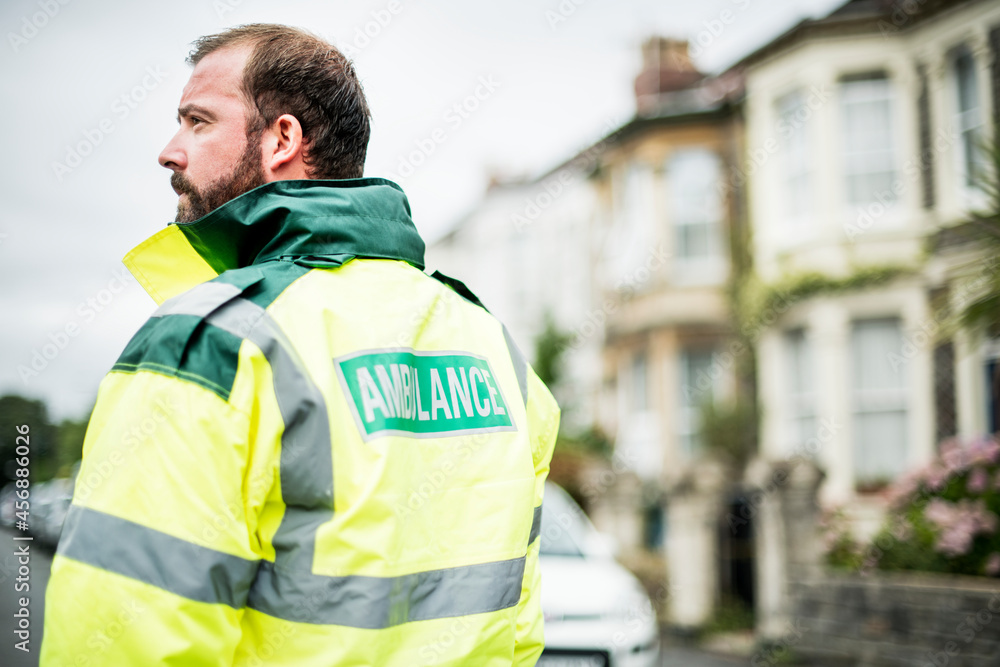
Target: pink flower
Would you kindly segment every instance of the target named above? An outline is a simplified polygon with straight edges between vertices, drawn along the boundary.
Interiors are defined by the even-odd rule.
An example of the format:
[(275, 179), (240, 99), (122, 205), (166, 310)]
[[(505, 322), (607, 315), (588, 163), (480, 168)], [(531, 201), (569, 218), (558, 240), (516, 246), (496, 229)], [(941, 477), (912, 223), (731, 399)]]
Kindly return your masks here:
[(984, 566), (984, 572), (989, 576), (995, 576), (1000, 574), (1000, 553), (994, 551), (987, 559)]
[(893, 528), (892, 533), (895, 538), (900, 541), (905, 542), (911, 539), (914, 533), (912, 524), (904, 518), (901, 518), (899, 522)]
[(950, 471), (946, 469), (935, 466), (933, 466), (926, 472), (926, 483), (929, 489), (933, 491), (938, 491), (942, 489), (947, 479), (950, 475)]
[(946, 556), (953, 557), (968, 553), (976, 534), (991, 534), (997, 530), (998, 516), (987, 510), (984, 502), (981, 498), (975, 502), (965, 499), (953, 504), (936, 497), (928, 503), (924, 511), (925, 518), (935, 526), (939, 532), (935, 549)]
[(972, 442), (968, 448), (969, 459), (972, 464), (981, 464), (988, 465), (996, 463), (1000, 454), (1000, 444), (994, 438), (986, 438)]
[(971, 472), (968, 478), (966, 487), (969, 493), (976, 494), (980, 494), (986, 491), (989, 484), (989, 480), (987, 472), (983, 467), (976, 467)]
[(935, 524), (939, 527), (945, 526), (951, 522), (955, 513), (956, 507), (950, 503), (939, 498), (935, 498), (928, 502), (924, 510), (924, 515), (927, 520)]
[(920, 485), (923, 481), (924, 472), (923, 468), (909, 472), (900, 477), (892, 487), (889, 492), (888, 501), (891, 508), (898, 509), (904, 509), (911, 501), (912, 496), (919, 490)]
[(961, 447), (957, 440), (949, 439), (942, 444), (940, 457), (948, 473), (954, 473), (964, 468), (967, 464), (968, 457), (967, 450)]

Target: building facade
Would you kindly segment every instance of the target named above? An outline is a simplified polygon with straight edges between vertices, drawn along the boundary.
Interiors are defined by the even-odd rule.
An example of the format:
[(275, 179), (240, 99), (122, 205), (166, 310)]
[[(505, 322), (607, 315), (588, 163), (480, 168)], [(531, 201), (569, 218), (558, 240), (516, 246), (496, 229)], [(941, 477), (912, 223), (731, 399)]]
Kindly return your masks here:
[[(824, 18), (806, 21), (744, 59), (747, 152), (745, 156), (755, 278), (744, 292), (752, 314), (746, 326), (757, 347), (759, 401), (762, 415), (760, 453), (762, 461), (810, 460), (825, 475), (819, 487), (819, 505), (844, 510), (858, 539), (868, 540), (883, 522), (887, 486), (905, 472), (933, 459), (941, 441), (955, 436), (964, 440), (997, 430), (996, 339), (955, 326), (955, 315), (981, 285), (976, 265), (997, 260), (982, 255), (982, 244), (961, 241), (971, 213), (989, 204), (977, 181), (987, 162), (981, 142), (991, 140), (996, 119), (1000, 37), (1000, 1), (898, 2), (851, 0)], [(789, 618), (787, 534), (764, 527), (757, 543), (758, 627), (775, 634)], [(780, 493), (769, 493), (761, 505), (766, 508)]]

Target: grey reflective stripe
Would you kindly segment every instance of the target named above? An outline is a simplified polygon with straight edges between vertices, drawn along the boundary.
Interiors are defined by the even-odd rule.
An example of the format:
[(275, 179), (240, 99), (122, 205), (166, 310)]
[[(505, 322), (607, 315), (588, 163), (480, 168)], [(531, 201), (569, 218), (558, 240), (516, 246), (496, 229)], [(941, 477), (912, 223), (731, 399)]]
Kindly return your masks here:
[(162, 303), (154, 313), (152, 317), (160, 317), (173, 314), (195, 315), (205, 317), (224, 303), (240, 295), (241, 291), (238, 287), (226, 283), (216, 282), (205, 282), (191, 289)]
[(312, 381), (283, 331), (263, 308), (239, 296), (240, 290), (229, 284), (204, 283), (173, 299), (170, 308), (156, 314), (196, 314), (204, 316), (207, 322), (240, 338), (250, 340), (262, 351), (271, 369), (275, 396), (283, 422), (279, 468), (282, 497), (286, 510), (272, 541), (280, 570), (298, 575), (311, 573), (317, 528), (333, 516), (333, 475), (331, 438), (325, 401), (319, 389)]
[[(163, 304), (154, 316), (173, 314), (201, 315), (208, 323), (253, 343), (261, 350), (271, 368), (276, 399), (284, 424), (279, 465), (282, 497), (287, 509), (272, 540), (276, 562), (261, 561), (252, 584), (243, 597), (249, 607), (281, 619), (317, 624), (331, 624), (372, 629), (389, 627), (407, 622), (482, 613), (512, 607), (519, 601), (525, 558), (385, 578), (355, 575), (334, 577), (312, 573), (317, 529), (333, 517), (333, 479), (332, 442), (325, 401), (284, 332), (263, 308), (239, 296), (239, 289), (220, 283), (207, 283)], [(526, 396), (526, 364), (508, 335), (507, 339), (523, 396)], [(195, 566), (183, 574), (203, 580), (204, 573)], [(168, 548), (163, 558), (175, 558)]]
[(70, 505), (57, 551), (60, 555), (150, 584), (189, 599), (210, 603), (221, 603), (237, 609), (243, 608), (260, 561), (246, 559), (203, 547), (145, 526), (95, 510), (77, 505)]
[(542, 506), (540, 505), (533, 509), (533, 516), (528, 542), (529, 546), (540, 534), (541, 530)]
[(383, 578), (353, 575), (343, 577), (296, 573), (294, 577), (277, 571), (271, 563), (263, 561), (250, 595), (249, 606), (270, 615), (293, 621), (316, 624), (329, 624), (368, 629), (382, 629), (410, 622), (483, 613), (513, 607), (519, 602), (525, 563), (523, 558)]
[(505, 339), (514, 368), (523, 401), (526, 407), (528, 401), (527, 374), (527, 363), (523, 355), (514, 341), (506, 326), (502, 325), (503, 332)]
[(271, 368), (275, 395), (284, 424), (282, 435), (279, 467), (282, 498), (286, 508), (282, 521), (272, 540), (279, 569), (296, 577), (311, 573), (315, 548), (315, 538), (318, 527), (331, 519), (333, 514), (333, 479), (331, 438), (325, 401), (318, 387), (313, 383), (284, 333), (263, 308), (241, 297), (230, 301), (212, 313), (206, 321), (215, 326), (250, 340), (262, 351)]

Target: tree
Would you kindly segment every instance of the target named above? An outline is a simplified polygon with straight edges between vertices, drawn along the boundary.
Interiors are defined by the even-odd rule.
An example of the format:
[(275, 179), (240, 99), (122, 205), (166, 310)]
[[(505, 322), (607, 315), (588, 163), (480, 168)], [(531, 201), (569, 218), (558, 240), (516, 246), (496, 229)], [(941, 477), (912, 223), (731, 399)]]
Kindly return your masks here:
[(573, 336), (559, 329), (550, 311), (545, 313), (543, 331), (535, 338), (535, 360), (533, 367), (537, 375), (550, 388), (556, 387), (562, 378), (563, 362), (563, 356)]
[(40, 400), (31, 399), (16, 395), (0, 396), (0, 481), (0, 485), (15, 479), (15, 464), (18, 430), (18, 425), (27, 425), (30, 429), (28, 435), (30, 480), (35, 481), (43, 481), (52, 477), (57, 467), (55, 456), (57, 441), (57, 428), (50, 423), (46, 404)]
[[(973, 232), (973, 239), (982, 245), (984, 261), (975, 263), (978, 287), (963, 305), (959, 316), (964, 326), (991, 336), (1000, 336), (1000, 143), (994, 142), (981, 142), (979, 152), (984, 159), (982, 165), (973, 172), (973, 182), (985, 195), (987, 202), (986, 210), (973, 212), (967, 223)], [(1000, 128), (995, 128), (993, 137), (1000, 137)]]

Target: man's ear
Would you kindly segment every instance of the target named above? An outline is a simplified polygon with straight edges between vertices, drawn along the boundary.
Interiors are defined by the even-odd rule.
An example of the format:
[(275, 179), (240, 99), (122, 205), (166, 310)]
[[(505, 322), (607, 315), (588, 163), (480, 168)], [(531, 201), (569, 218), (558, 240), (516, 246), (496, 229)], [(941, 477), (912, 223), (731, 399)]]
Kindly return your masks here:
[(261, 143), (263, 168), (267, 182), (279, 180), (304, 179), (309, 177), (303, 157), (304, 141), (301, 124), (296, 117), (290, 114), (282, 114), (264, 131)]

